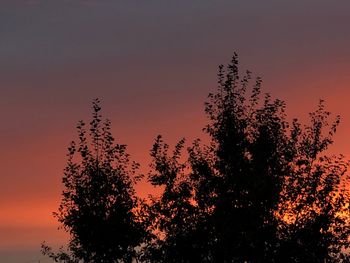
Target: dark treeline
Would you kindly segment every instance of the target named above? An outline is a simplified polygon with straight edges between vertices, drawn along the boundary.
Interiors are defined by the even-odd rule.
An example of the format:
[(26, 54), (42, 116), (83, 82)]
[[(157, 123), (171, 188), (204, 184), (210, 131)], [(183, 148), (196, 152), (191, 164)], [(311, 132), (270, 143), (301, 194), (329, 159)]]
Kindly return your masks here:
[[(68, 152), (68, 159), (63, 178), (64, 189), (61, 204), (55, 216), (70, 235), (68, 247), (55, 252), (44, 243), (41, 251), (57, 262), (162, 262), (166, 263), (201, 262), (350, 262), (349, 249), (350, 224), (348, 179), (347, 175), (348, 163), (343, 156), (330, 155), (326, 153), (339, 124), (339, 116), (332, 119), (321, 100), (315, 111), (310, 114), (309, 124), (301, 124), (296, 119), (288, 121), (285, 112), (285, 103), (261, 92), (261, 78), (252, 79), (250, 71), (240, 75), (236, 53), (227, 67), (219, 66), (217, 89), (209, 95), (205, 105), (205, 113), (209, 120), (203, 131), (211, 138), (208, 142), (195, 141), (187, 145), (183, 139), (172, 150), (161, 136), (157, 137), (150, 152), (152, 159), (149, 175), (140, 175), (138, 163), (132, 161), (124, 145), (116, 143), (110, 131), (111, 122), (101, 120), (99, 100), (94, 100), (92, 121), (87, 126), (83, 121), (78, 124), (78, 140), (71, 143)], [(136, 196), (134, 186), (142, 177), (146, 177), (150, 183), (158, 188), (159, 196), (143, 200)]]

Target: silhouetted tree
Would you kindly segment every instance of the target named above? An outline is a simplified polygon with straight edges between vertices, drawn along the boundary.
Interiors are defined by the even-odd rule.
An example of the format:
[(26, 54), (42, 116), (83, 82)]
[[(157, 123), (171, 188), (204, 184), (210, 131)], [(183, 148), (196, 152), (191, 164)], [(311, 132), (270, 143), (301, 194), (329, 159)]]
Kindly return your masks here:
[(317, 262), (346, 260), (345, 249), (349, 248), (349, 196), (345, 187), (347, 180), (345, 176), (348, 164), (342, 157), (325, 156), (325, 152), (330, 144), (339, 122), (339, 117), (328, 127), (328, 113), (321, 102), (317, 111), (310, 114), (311, 124), (302, 128), (296, 119), (291, 124), (286, 120), (285, 103), (280, 100), (272, 100), (269, 94), (261, 96), (261, 79), (257, 78), (251, 86), (251, 73), (247, 71), (243, 78), (239, 76), (237, 55), (235, 54), (226, 69), (222, 65), (219, 67), (217, 91), (209, 96), (204, 108), (210, 122), (205, 129), (210, 138), (208, 145), (204, 145), (197, 139), (188, 150), (188, 160), (179, 163), (184, 141), (180, 141), (172, 156), (168, 155), (168, 147), (159, 136), (151, 152), (153, 172), (148, 176), (151, 183), (164, 189), (160, 197), (153, 200), (151, 212), (153, 220), (153, 231), (157, 237), (148, 245), (148, 261), (153, 262)]
[[(225, 73), (221, 65), (219, 69), (219, 88), (217, 92), (209, 95), (209, 100), (206, 104), (206, 112), (210, 121), (205, 131), (212, 137), (212, 170), (216, 175), (210, 196), (215, 196), (212, 216), (213, 238), (216, 242), (213, 252), (215, 262), (247, 261), (252, 262), (270, 261), (281, 262), (311, 262), (338, 261), (346, 257), (344, 252), (349, 246), (349, 196), (346, 190), (348, 162), (344, 161), (343, 157), (328, 156), (324, 153), (332, 143), (332, 138), (339, 123), (339, 116), (333, 123), (327, 124), (330, 113), (324, 110), (324, 105), (321, 101), (317, 110), (310, 114), (311, 124), (303, 127), (295, 119), (291, 125), (285, 119), (285, 103), (279, 100), (271, 101), (270, 96), (266, 94), (263, 100), (259, 99), (261, 82), (258, 78), (248, 100), (246, 95), (250, 73), (239, 79), (237, 55), (234, 56)], [(204, 173), (207, 178), (209, 173)]]
[(110, 131), (110, 121), (101, 122), (99, 101), (93, 102), (93, 116), (88, 137), (83, 121), (78, 124), (79, 141), (70, 145), (67, 165), (63, 179), (64, 189), (61, 205), (56, 216), (71, 236), (68, 251), (60, 250), (57, 254), (44, 244), (43, 252), (58, 262), (130, 262), (134, 259), (144, 262), (175, 263), (212, 262), (350, 262), (350, 224), (348, 178), (346, 174), (349, 164), (344, 157), (326, 154), (339, 124), (339, 117), (330, 123), (330, 113), (326, 111), (322, 100), (315, 112), (310, 113), (310, 124), (302, 126), (297, 120), (288, 121), (285, 112), (286, 107), (284, 102), (261, 92), (261, 78), (253, 80), (249, 71), (240, 77), (236, 53), (227, 67), (219, 66), (217, 90), (208, 96), (205, 111), (209, 121), (204, 130), (209, 137), (206, 143), (196, 139), (184, 155), (185, 139), (180, 140), (172, 152), (162, 138), (158, 136), (150, 153), (152, 160), (148, 177), (149, 182), (160, 189), (159, 196), (152, 196), (148, 202), (141, 202), (135, 195), (134, 186), (138, 164), (131, 162), (124, 145), (115, 144)]
[(281, 226), (281, 245), (277, 259), (281, 261), (304, 262), (349, 262), (349, 256), (348, 252), (349, 246), (350, 225), (349, 208), (349, 193), (347, 189), (349, 182), (346, 174), (349, 164), (342, 156), (326, 155), (325, 152), (333, 142), (333, 136), (339, 123), (339, 115), (333, 123), (328, 123), (330, 113), (324, 110), (324, 101), (320, 101), (318, 109), (310, 115), (311, 123), (302, 129), (300, 124), (294, 119), (290, 142), (290, 148), (293, 158), (291, 165), (291, 172), (286, 178), (281, 196), (282, 198), (279, 213), (284, 222)]
[[(243, 79), (239, 77), (237, 56), (235, 54), (225, 72), (223, 65), (219, 67), (217, 92), (209, 95), (205, 110), (210, 121), (205, 130), (211, 138), (210, 158), (204, 158), (200, 156), (201, 163), (207, 159), (211, 160), (211, 164), (205, 164), (204, 167), (210, 167), (211, 175), (207, 172), (204, 173), (205, 178), (201, 178), (202, 174), (194, 169), (198, 182), (196, 189), (196, 198), (213, 199), (211, 200), (197, 200), (210, 204), (208, 219), (211, 236), (213, 262), (255, 262), (271, 260), (275, 248), (278, 241), (278, 222), (274, 214), (280, 201), (280, 194), (284, 179), (288, 172), (288, 139), (286, 134), (288, 125), (284, 115), (285, 105), (281, 100), (271, 100), (270, 96), (266, 94), (262, 100), (260, 94), (261, 79), (257, 78), (254, 85), (250, 87), (251, 73), (247, 71)], [(204, 195), (199, 192), (204, 188), (209, 189), (209, 194)], [(192, 160), (197, 160), (196, 156), (192, 154)], [(211, 179), (207, 182), (208, 174)]]
[(64, 188), (60, 207), (55, 215), (71, 237), (68, 247), (68, 251), (53, 252), (47, 245), (43, 244), (43, 253), (48, 255), (56, 261), (71, 262), (130, 262), (138, 257), (136, 247), (140, 245), (145, 235), (144, 226), (138, 215), (139, 207), (133, 186), (138, 177), (136, 173), (139, 165), (130, 161), (130, 157), (126, 152), (126, 145), (114, 144), (114, 139), (111, 133), (111, 123), (107, 119), (103, 124), (101, 119), (99, 101), (95, 100), (93, 104), (93, 115), (88, 135), (83, 121), (79, 122), (77, 127), (79, 138), (77, 143), (73, 141), (68, 149), (68, 162), (64, 172), (63, 180)]
[(158, 221), (155, 229), (163, 233), (155, 244), (158, 251), (156, 262), (229, 262), (233, 260), (239, 262), (268, 259), (278, 241), (277, 220), (274, 214), (280, 201), (279, 194), (282, 187), (288, 161), (283, 157), (287, 142), (286, 133), (287, 124), (284, 114), (284, 103), (278, 100), (272, 101), (266, 95), (263, 105), (259, 105), (259, 100), (261, 80), (258, 78), (247, 101), (246, 96), (248, 85), (251, 78), (249, 71), (241, 81), (238, 75), (238, 62), (235, 55), (225, 76), (223, 65), (219, 69), (219, 86), (216, 94), (210, 94), (205, 110), (210, 121), (205, 131), (213, 138), (208, 146), (201, 147), (199, 139), (188, 149), (189, 157), (186, 164), (179, 164), (180, 150), (183, 146), (183, 140), (177, 145), (173, 156), (169, 157), (167, 153), (168, 146), (158, 139), (150, 155), (154, 158), (153, 169), (157, 173), (150, 176), (151, 184), (165, 187), (161, 197), (155, 201), (153, 207)]
[(160, 198), (152, 198), (150, 211), (152, 227), (155, 239), (151, 240), (146, 253), (146, 261), (153, 262), (201, 262), (200, 254), (196, 249), (196, 243), (193, 236), (197, 220), (196, 215), (196, 209), (192, 202), (192, 188), (188, 180), (185, 179), (187, 166), (180, 159), (185, 140), (181, 140), (176, 146), (172, 154), (169, 154), (169, 146), (163, 142), (161, 136), (158, 136), (151, 151), (151, 156), (153, 159), (151, 166), (152, 170), (149, 175), (149, 180), (153, 185), (162, 187), (164, 190)]

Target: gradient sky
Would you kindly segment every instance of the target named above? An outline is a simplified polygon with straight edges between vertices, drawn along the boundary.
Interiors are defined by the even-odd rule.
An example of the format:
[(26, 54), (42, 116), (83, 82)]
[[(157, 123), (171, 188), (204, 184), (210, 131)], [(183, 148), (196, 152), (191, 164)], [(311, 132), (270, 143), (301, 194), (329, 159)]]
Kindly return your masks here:
[[(156, 135), (161, 133), (171, 144), (183, 136), (192, 139), (200, 135), (204, 124), (203, 103), (208, 92), (216, 88), (217, 65), (228, 62), (234, 51), (238, 52), (242, 70), (248, 69), (263, 78), (264, 91), (271, 92), (274, 97), (286, 100), (289, 116), (304, 119), (321, 98), (326, 99), (328, 110), (343, 117), (332, 151), (350, 156), (350, 105), (350, 4), (348, 0), (331, 1), (321, 0), (266, 1), (206, 0), (155, 0), (143, 1), (99, 0), (0, 0), (0, 199), (0, 262), (29, 262), (40, 259), (44, 262), (39, 251), (41, 241), (46, 240), (52, 244), (63, 244), (66, 237), (58, 228), (50, 213), (56, 210), (60, 200), (62, 171), (65, 164), (66, 145), (76, 137), (75, 126), (78, 120), (90, 118), (91, 100), (98, 97), (102, 100), (103, 114), (112, 120), (114, 135), (119, 142), (128, 144), (130, 154), (147, 169), (148, 152)], [(145, 184), (138, 187), (140, 194), (148, 194), (152, 189)]]

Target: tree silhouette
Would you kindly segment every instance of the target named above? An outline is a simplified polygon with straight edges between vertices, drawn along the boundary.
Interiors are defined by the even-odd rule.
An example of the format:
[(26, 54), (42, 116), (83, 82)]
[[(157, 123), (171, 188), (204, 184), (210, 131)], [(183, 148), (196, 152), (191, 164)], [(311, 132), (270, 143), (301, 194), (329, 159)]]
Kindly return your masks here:
[(62, 250), (55, 254), (51, 248), (43, 243), (43, 253), (48, 255), (56, 261), (71, 262), (132, 262), (133, 258), (137, 258), (135, 247), (139, 246), (145, 236), (144, 227), (138, 216), (138, 200), (135, 196), (134, 184), (137, 179), (138, 164), (130, 161), (130, 157), (126, 152), (126, 145), (114, 144), (114, 139), (111, 133), (111, 123), (107, 119), (103, 124), (101, 119), (99, 101), (95, 100), (93, 104), (93, 114), (88, 135), (83, 120), (78, 123), (77, 127), (79, 139), (77, 143), (73, 141), (68, 149), (68, 162), (64, 172), (63, 180), (64, 188), (60, 207), (55, 215), (65, 230), (69, 233), (71, 238), (66, 252)]
[(68, 161), (63, 179), (64, 187), (62, 201), (56, 216), (71, 236), (67, 251), (54, 252), (44, 243), (42, 252), (57, 261), (70, 262), (130, 262), (137, 260), (142, 262), (167, 263), (220, 262), (350, 262), (350, 221), (348, 180), (347, 171), (350, 163), (342, 156), (330, 155), (328, 151), (340, 121), (339, 116), (330, 122), (330, 113), (325, 110), (324, 102), (320, 101), (317, 109), (310, 114), (310, 124), (302, 125), (296, 119), (288, 121), (285, 102), (261, 92), (262, 79), (253, 80), (249, 71), (240, 77), (238, 58), (235, 53), (227, 67), (219, 66), (217, 90), (208, 96), (205, 106), (205, 113), (209, 120), (203, 131), (210, 137), (207, 141), (195, 140), (185, 151), (185, 139), (179, 140), (172, 152), (161, 136), (157, 137), (150, 153), (152, 159), (148, 179), (153, 186), (158, 187), (160, 193), (143, 202), (135, 196), (134, 185), (137, 179), (138, 164), (130, 161), (125, 145), (114, 144), (109, 121), (101, 122), (99, 100), (93, 102), (93, 116), (88, 135), (83, 122), (78, 123), (78, 143), (72, 142), (69, 148)]
[[(200, 154), (198, 158), (196, 153), (201, 152), (197, 144), (191, 152), (192, 163), (200, 164), (199, 169), (205, 168), (204, 179), (202, 173), (195, 165), (196, 202), (210, 204), (204, 209), (209, 212), (206, 220), (211, 233), (210, 239), (214, 241), (211, 248), (212, 262), (255, 262), (271, 260), (273, 252), (278, 241), (278, 222), (274, 215), (280, 200), (280, 193), (284, 178), (288, 171), (288, 139), (286, 135), (288, 124), (284, 115), (285, 105), (281, 100), (272, 100), (268, 94), (262, 100), (260, 95), (261, 79), (257, 78), (253, 86), (250, 85), (251, 73), (247, 71), (243, 79), (239, 77), (237, 55), (235, 54), (225, 72), (223, 65), (219, 67), (217, 92), (209, 95), (204, 109), (210, 121), (205, 130), (211, 138), (211, 147), (205, 151), (211, 155), (206, 157)], [(203, 187), (207, 192), (204, 196), (201, 192)], [(210, 163), (205, 162), (210, 159)]]
[(278, 100), (272, 101), (266, 96), (263, 105), (259, 105), (261, 79), (257, 79), (249, 100), (245, 98), (250, 78), (250, 71), (240, 82), (238, 74), (238, 61), (235, 55), (225, 76), (223, 65), (219, 69), (219, 86), (216, 94), (210, 94), (205, 110), (210, 121), (205, 130), (212, 138), (211, 144), (201, 148), (199, 139), (188, 149), (189, 157), (186, 164), (179, 164), (180, 150), (183, 146), (183, 140), (175, 147), (174, 156), (168, 157), (168, 146), (157, 139), (151, 154), (154, 159), (153, 168), (157, 173), (150, 176), (151, 184), (165, 186), (162, 195), (153, 205), (158, 221), (158, 229), (165, 236), (156, 242), (160, 257), (155, 260), (159, 262), (229, 262), (233, 260), (241, 262), (268, 258), (277, 242), (277, 221), (274, 214), (279, 202), (279, 195), (283, 182), (287, 160), (283, 158), (287, 140), (285, 135), (287, 124), (284, 117), (284, 103)]
[(278, 258), (281, 262), (288, 259), (294, 262), (349, 262), (349, 256), (348, 252), (350, 231), (349, 212), (348, 206), (350, 200), (347, 186), (349, 182), (346, 174), (349, 164), (342, 156), (328, 156), (324, 153), (333, 142), (333, 136), (339, 123), (339, 116), (332, 124), (327, 123), (329, 114), (324, 108), (324, 102), (320, 101), (318, 109), (310, 115), (311, 124), (302, 129), (300, 124), (294, 119), (292, 133), (290, 139), (290, 147), (293, 158), (291, 172), (286, 178), (282, 193), (282, 198), (279, 212), (285, 224), (281, 225), (281, 234), (282, 240)]
[(204, 130), (210, 137), (209, 143), (204, 144), (197, 140), (189, 147), (187, 160), (181, 163), (181, 149), (185, 146), (182, 140), (175, 148), (173, 155), (169, 155), (167, 145), (158, 137), (151, 153), (153, 160), (149, 180), (154, 185), (162, 187), (163, 191), (160, 197), (154, 199), (152, 205), (153, 231), (157, 237), (148, 247), (148, 261), (153, 262), (337, 262), (347, 259), (346, 250), (349, 246), (349, 196), (345, 187), (347, 182), (346, 173), (349, 164), (340, 156), (328, 156), (324, 153), (332, 143), (332, 138), (339, 123), (339, 117), (332, 123), (328, 125), (329, 113), (325, 112), (322, 100), (316, 111), (310, 114), (311, 125), (302, 127), (297, 120), (288, 123), (285, 112), (285, 103), (278, 99), (272, 100), (269, 94), (261, 95), (261, 79), (257, 78), (251, 86), (251, 74), (248, 70), (242, 78), (239, 73), (237, 55), (235, 54), (226, 68), (219, 66), (217, 91), (209, 96), (204, 109), (209, 121)]
[(149, 180), (153, 185), (162, 187), (164, 190), (160, 198), (153, 198), (150, 205), (151, 224), (151, 228), (155, 234), (153, 239), (150, 243), (146, 252), (146, 261), (151, 262), (202, 262), (202, 252), (198, 246), (196, 240), (200, 236), (195, 236), (196, 226), (198, 220), (197, 215), (198, 210), (193, 203), (192, 188), (190, 181), (186, 179), (186, 171), (188, 167), (186, 162), (181, 162), (181, 153), (185, 142), (184, 139), (180, 140), (171, 155), (169, 152), (169, 146), (163, 142), (161, 136), (158, 136), (151, 151), (151, 156), (153, 159), (151, 166), (152, 170), (149, 174)]

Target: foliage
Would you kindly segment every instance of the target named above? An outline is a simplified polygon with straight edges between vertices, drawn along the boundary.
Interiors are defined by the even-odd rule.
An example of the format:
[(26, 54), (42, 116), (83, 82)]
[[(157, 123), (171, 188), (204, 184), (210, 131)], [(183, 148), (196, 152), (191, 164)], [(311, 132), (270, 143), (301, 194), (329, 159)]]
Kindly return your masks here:
[(324, 110), (324, 103), (321, 101), (317, 110), (310, 114), (311, 125), (302, 127), (297, 120), (288, 123), (285, 112), (285, 103), (278, 99), (272, 100), (269, 94), (261, 95), (261, 79), (257, 78), (251, 86), (251, 74), (248, 70), (241, 79), (238, 69), (238, 61), (236, 53), (225, 70), (223, 65), (219, 67), (217, 91), (209, 96), (205, 106), (205, 111), (209, 121), (204, 130), (210, 137), (209, 143), (203, 145), (198, 139), (188, 149), (188, 159), (180, 164), (183, 140), (176, 146), (172, 157), (168, 153), (168, 146), (158, 137), (151, 152), (153, 158), (152, 169), (149, 179), (153, 185), (160, 186), (163, 191), (160, 197), (153, 200), (152, 209), (154, 221), (153, 230), (159, 236), (148, 246), (149, 262), (318, 262), (347, 260), (345, 252), (349, 245), (349, 196), (345, 187), (347, 182), (346, 174), (348, 165), (342, 156), (328, 156), (324, 153), (332, 143), (332, 138), (339, 123), (339, 116), (333, 123), (328, 124), (330, 113)]
[(324, 110), (324, 102), (320, 101), (318, 109), (310, 115), (311, 124), (301, 129), (301, 125), (295, 120), (290, 138), (290, 149), (293, 159), (291, 163), (291, 173), (286, 178), (282, 193), (279, 213), (285, 224), (281, 228), (281, 234), (282, 242), (279, 254), (279, 260), (291, 259), (295, 262), (344, 262), (348, 262), (348, 256), (346, 251), (349, 247), (350, 224), (349, 219), (349, 193), (346, 187), (349, 182), (346, 174), (349, 164), (342, 156), (326, 155), (324, 153), (333, 142), (333, 136), (339, 123), (339, 116), (332, 124), (327, 123), (330, 113)]
[(272, 101), (267, 94), (261, 103), (260, 94), (261, 79), (257, 79), (251, 90), (248, 89), (251, 75), (248, 71), (241, 81), (238, 72), (238, 60), (235, 54), (225, 73), (223, 66), (219, 67), (218, 81), (219, 85), (217, 92), (209, 95), (209, 99), (206, 105), (205, 111), (210, 120), (205, 130), (211, 137), (213, 146), (214, 160), (212, 167), (216, 177), (216, 182), (212, 190), (215, 200), (212, 214), (213, 228), (213, 238), (216, 242), (213, 247), (214, 262), (247, 261), (253, 261), (271, 258), (271, 253), (277, 242), (277, 222), (274, 216), (274, 212), (279, 202), (279, 193), (287, 171), (286, 146), (286, 130), (288, 126), (284, 115), (285, 105), (280, 99)]
[(144, 262), (174, 263), (211, 262), (349, 262), (350, 232), (348, 163), (343, 156), (330, 155), (328, 151), (340, 121), (339, 115), (330, 122), (330, 113), (325, 110), (324, 102), (320, 101), (317, 109), (310, 114), (310, 123), (304, 126), (297, 120), (287, 121), (285, 102), (261, 93), (262, 79), (256, 78), (253, 82), (249, 71), (240, 77), (238, 58), (235, 53), (227, 67), (219, 66), (217, 90), (208, 96), (204, 109), (209, 121), (203, 130), (209, 137), (208, 141), (196, 140), (185, 150), (185, 139), (179, 140), (172, 152), (161, 136), (157, 136), (150, 154), (152, 159), (148, 179), (151, 184), (159, 189), (159, 195), (151, 196), (147, 203), (135, 198), (134, 186), (138, 164), (131, 162), (124, 145), (115, 145), (110, 130), (110, 122), (101, 123), (99, 101), (93, 103), (93, 118), (90, 124), (89, 141), (82, 121), (78, 125), (79, 140), (69, 147), (68, 162), (63, 179), (65, 187), (61, 205), (56, 216), (71, 237), (67, 252), (54, 253), (50, 247), (43, 245), (43, 252), (56, 261), (71, 262), (130, 262), (134, 259)]
[(146, 253), (146, 261), (153, 262), (202, 262), (200, 247), (198, 247), (196, 240), (199, 236), (195, 235), (197, 220), (197, 210), (193, 203), (192, 192), (192, 187), (190, 183), (186, 178), (187, 164), (181, 162), (181, 152), (185, 142), (182, 138), (176, 146), (172, 154), (169, 154), (169, 146), (163, 142), (161, 136), (158, 136), (151, 151), (151, 156), (153, 159), (151, 166), (152, 170), (149, 175), (149, 179), (153, 186), (161, 186), (164, 190), (160, 198), (152, 198), (151, 206), (151, 228), (155, 234), (154, 238), (151, 242)]
[(68, 252), (53, 253), (49, 247), (43, 244), (43, 252), (48, 255), (56, 261), (71, 262), (131, 262), (137, 255), (135, 248), (141, 243), (145, 235), (143, 223), (139, 219), (137, 214), (138, 208), (138, 200), (135, 196), (135, 192), (133, 187), (137, 177), (138, 164), (130, 161), (130, 157), (126, 152), (126, 145), (114, 144), (114, 139), (111, 133), (111, 123), (107, 119), (103, 124), (101, 119), (99, 101), (95, 100), (93, 104), (93, 115), (88, 135), (83, 121), (79, 122), (77, 127), (79, 139), (77, 143), (73, 141), (68, 149), (68, 162), (64, 172), (63, 180), (64, 188), (60, 207), (55, 215), (64, 228), (69, 233), (71, 238), (68, 248)]

